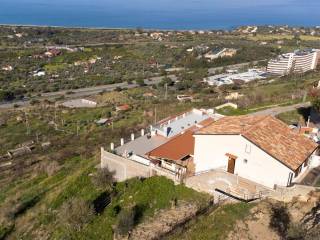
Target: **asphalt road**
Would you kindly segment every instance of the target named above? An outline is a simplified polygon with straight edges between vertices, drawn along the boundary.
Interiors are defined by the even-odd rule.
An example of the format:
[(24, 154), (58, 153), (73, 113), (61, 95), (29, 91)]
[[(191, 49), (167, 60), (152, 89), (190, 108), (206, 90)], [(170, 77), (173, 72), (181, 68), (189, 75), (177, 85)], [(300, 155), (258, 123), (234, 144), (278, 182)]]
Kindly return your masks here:
[(208, 74), (211, 75), (215, 74), (217, 72), (215, 71), (220, 71), (224, 69), (226, 66), (226, 68), (234, 70), (239, 69), (246, 66), (250, 65), (252, 62), (252, 64), (256, 64), (262, 61), (268, 60), (266, 58), (265, 60), (261, 60), (250, 62), (243, 63), (231, 65), (229, 65), (222, 67), (209, 68), (208, 70)]
[[(48, 100), (57, 98), (63, 96), (66, 98), (64, 99), (69, 99), (85, 97), (92, 95), (98, 94), (101, 92), (108, 92), (113, 91), (117, 88), (119, 87), (124, 88), (129, 88), (127, 89), (138, 87), (139, 85), (135, 83), (129, 84), (126, 82), (122, 82), (124, 83), (119, 83), (92, 87), (84, 88), (69, 90), (65, 90), (54, 92), (45, 93), (41, 94), (41, 96), (32, 99), (41, 100), (48, 99)], [(6, 103), (0, 104), (0, 109), (6, 109), (13, 108), (15, 104), (19, 105), (20, 106), (27, 106), (29, 105), (31, 100), (27, 100), (25, 101), (17, 101)], [(146, 85), (155, 85), (161, 82), (161, 80), (165, 77), (162, 76), (158, 77), (154, 77), (149, 79), (145, 79), (144, 81)], [(175, 75), (167, 75), (174, 81), (178, 80), (177, 79)], [(72, 92), (71, 94), (69, 93)]]
[(281, 113), (282, 113), (295, 110), (301, 108), (306, 108), (311, 106), (311, 103), (309, 102), (305, 102), (307, 103), (302, 103), (286, 106), (280, 106), (267, 109), (259, 111), (249, 114), (250, 115), (256, 115), (254, 116), (263, 115), (270, 115), (275, 116)]

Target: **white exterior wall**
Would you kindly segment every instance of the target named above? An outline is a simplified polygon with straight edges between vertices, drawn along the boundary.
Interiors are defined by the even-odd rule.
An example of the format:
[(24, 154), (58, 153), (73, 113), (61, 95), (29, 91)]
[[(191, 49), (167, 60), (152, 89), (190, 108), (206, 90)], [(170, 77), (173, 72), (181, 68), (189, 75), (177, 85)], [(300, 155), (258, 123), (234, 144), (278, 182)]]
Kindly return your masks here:
[(314, 53), (313, 59), (312, 62), (312, 68), (313, 70), (317, 68), (318, 63), (320, 55), (320, 50), (316, 50)]
[(133, 155), (128, 159), (130, 159), (134, 161), (144, 164), (144, 165), (149, 166), (150, 164), (150, 160), (135, 154)]
[[(290, 173), (295, 174), (290, 169), (244, 138), (239, 135), (195, 135), (195, 145), (194, 162), (196, 166), (196, 173), (219, 168), (227, 171), (228, 160), (227, 153), (237, 156), (234, 174), (238, 174), (240, 176), (268, 187), (273, 188), (275, 184), (282, 186), (287, 186)], [(244, 159), (247, 159), (247, 163), (245, 163)]]

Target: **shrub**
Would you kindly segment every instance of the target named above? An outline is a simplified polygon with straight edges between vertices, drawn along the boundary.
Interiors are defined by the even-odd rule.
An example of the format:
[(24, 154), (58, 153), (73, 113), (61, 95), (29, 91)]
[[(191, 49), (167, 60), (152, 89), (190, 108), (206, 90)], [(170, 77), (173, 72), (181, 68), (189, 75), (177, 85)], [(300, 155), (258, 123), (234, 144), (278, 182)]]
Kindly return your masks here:
[(63, 204), (60, 211), (59, 216), (61, 223), (66, 226), (71, 230), (80, 231), (83, 227), (86, 224), (90, 222), (93, 218), (94, 214), (94, 210), (92, 204), (89, 203), (82, 199), (74, 198), (72, 198)]
[(0, 240), (4, 239), (2, 240), (6, 239), (6, 236), (13, 230), (14, 226), (15, 225), (1, 226), (0, 224)]
[(306, 231), (305, 229), (302, 225), (298, 224), (291, 224), (287, 232), (287, 234), (286, 239), (291, 240), (300, 240), (304, 239), (305, 233), (306, 235)]
[(270, 222), (269, 224), (270, 228), (277, 232), (281, 238), (282, 237), (284, 240), (286, 237), (290, 222), (290, 217), (288, 211), (286, 207), (282, 205), (277, 205), (273, 206), (271, 210), (272, 210)]
[(116, 227), (116, 234), (123, 236), (127, 235), (133, 228), (134, 227), (135, 217), (135, 209), (133, 208), (128, 208), (130, 209), (125, 209), (121, 210), (118, 216), (118, 219)]
[(143, 214), (145, 210), (145, 206), (143, 205), (135, 205), (135, 206), (121, 210), (121, 208), (117, 207), (118, 208), (113, 210), (115, 211), (119, 211), (120, 209), (120, 213), (118, 215), (118, 219), (116, 227), (116, 234), (123, 236), (127, 235), (134, 227), (134, 226), (138, 224), (143, 216)]
[(39, 168), (38, 168), (40, 173), (45, 173), (49, 176), (53, 176), (56, 173), (61, 169), (61, 167), (57, 161), (53, 160), (49, 162), (47, 161), (41, 162), (39, 166)]
[(115, 181), (114, 176), (114, 172), (109, 171), (109, 169), (107, 168), (101, 168), (103, 169), (99, 169), (95, 175), (93, 176), (92, 180), (93, 184), (100, 188), (104, 189), (105, 190), (111, 190), (114, 182)]

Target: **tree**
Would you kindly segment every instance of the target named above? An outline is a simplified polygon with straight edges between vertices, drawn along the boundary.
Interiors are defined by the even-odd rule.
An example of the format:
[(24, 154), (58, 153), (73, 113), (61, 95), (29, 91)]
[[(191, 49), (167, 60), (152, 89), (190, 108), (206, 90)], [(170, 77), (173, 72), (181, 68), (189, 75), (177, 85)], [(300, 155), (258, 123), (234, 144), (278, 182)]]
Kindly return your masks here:
[(0, 101), (10, 101), (15, 99), (15, 95), (14, 92), (10, 91), (6, 91), (0, 90)]
[(272, 207), (272, 210), (270, 222), (269, 224), (270, 228), (277, 232), (282, 239), (286, 239), (287, 234), (290, 223), (290, 217), (288, 211), (286, 207), (282, 205), (276, 205)]
[(143, 79), (142, 78), (138, 78), (140, 79), (136, 80), (136, 82), (140, 87), (141, 85), (141, 87), (146, 85)]
[(129, 209), (124, 209), (121, 211), (120, 212), (118, 216), (118, 219), (116, 227), (116, 234), (121, 235), (119, 236), (124, 236), (126, 235), (133, 229), (135, 221), (135, 208), (127, 208)]
[(164, 84), (167, 84), (167, 86), (173, 86), (174, 84), (174, 83), (171, 78), (170, 78), (166, 76), (167, 77), (164, 77), (158, 85), (162, 87), (166, 85)]
[(111, 190), (114, 182), (115, 181), (114, 176), (114, 172), (109, 171), (109, 169), (107, 168), (101, 168), (103, 169), (99, 169), (95, 175), (93, 176), (92, 181), (97, 187), (107, 190)]
[(311, 102), (314, 108), (318, 111), (320, 111), (320, 90), (318, 89), (313, 89), (309, 92), (309, 96), (311, 97)]

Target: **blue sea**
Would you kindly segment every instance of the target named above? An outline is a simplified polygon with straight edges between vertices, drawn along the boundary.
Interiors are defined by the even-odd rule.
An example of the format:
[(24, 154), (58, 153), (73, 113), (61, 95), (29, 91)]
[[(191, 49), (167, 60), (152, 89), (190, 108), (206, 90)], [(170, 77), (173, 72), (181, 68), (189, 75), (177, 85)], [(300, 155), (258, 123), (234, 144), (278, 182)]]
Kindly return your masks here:
[(243, 25), (278, 25), (305, 26), (316, 26), (320, 25), (320, 0), (0, 0), (0, 24), (35, 25), (43, 25), (73, 27), (124, 28), (135, 28), (139, 27), (157, 29), (228, 29)]

